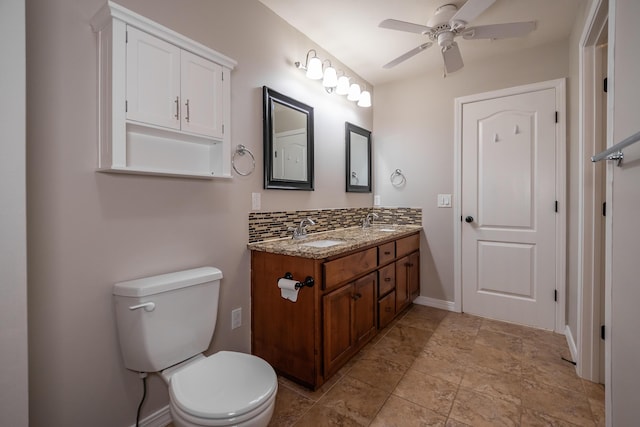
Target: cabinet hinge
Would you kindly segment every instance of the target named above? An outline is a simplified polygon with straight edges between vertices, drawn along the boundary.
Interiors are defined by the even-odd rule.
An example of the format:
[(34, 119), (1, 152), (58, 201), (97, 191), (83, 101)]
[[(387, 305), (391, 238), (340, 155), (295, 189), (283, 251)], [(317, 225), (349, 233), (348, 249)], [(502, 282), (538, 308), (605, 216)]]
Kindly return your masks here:
[(558, 300), (558, 294), (557, 290), (554, 290), (554, 301), (557, 302)]
[(555, 113), (555, 123), (559, 123), (559, 113), (557, 110)]
[(602, 207), (602, 215), (605, 216), (606, 216), (606, 202), (603, 202)]
[(125, 43), (128, 43), (128, 31), (126, 31), (125, 34)]
[(555, 204), (555, 205), (554, 209), (557, 214), (558, 210), (558, 202), (556, 199)]
[(605, 325), (601, 325), (600, 332), (600, 338), (603, 340), (605, 340)]
[(125, 100), (125, 112), (128, 112), (128, 102), (129, 101)]
[(603, 90), (606, 94), (608, 91), (608, 79), (606, 76), (603, 81)]
[(222, 134), (226, 133), (225, 132), (225, 127), (223, 123), (222, 128)]
[(224, 72), (222, 72), (221, 75), (221, 80), (224, 81)]

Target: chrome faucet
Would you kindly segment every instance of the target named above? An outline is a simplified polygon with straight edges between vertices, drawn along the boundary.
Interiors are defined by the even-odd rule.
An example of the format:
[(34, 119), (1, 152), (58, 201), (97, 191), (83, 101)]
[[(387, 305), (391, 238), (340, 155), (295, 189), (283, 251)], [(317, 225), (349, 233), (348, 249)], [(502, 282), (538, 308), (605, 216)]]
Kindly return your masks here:
[(293, 232), (292, 239), (301, 239), (306, 237), (307, 233), (306, 229), (308, 225), (314, 225), (317, 223), (311, 218), (305, 218), (300, 221), (300, 224), (296, 227), (289, 227), (288, 230)]
[(371, 226), (375, 217), (376, 220), (379, 216), (375, 213), (373, 212), (369, 212), (371, 213), (368, 213), (362, 222), (362, 227), (363, 229), (372, 227)]

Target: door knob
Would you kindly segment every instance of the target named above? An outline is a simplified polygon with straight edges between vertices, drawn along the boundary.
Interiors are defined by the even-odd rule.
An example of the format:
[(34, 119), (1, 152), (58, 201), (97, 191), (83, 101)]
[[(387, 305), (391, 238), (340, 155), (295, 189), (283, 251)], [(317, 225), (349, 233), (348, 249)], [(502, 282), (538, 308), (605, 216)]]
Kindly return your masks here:
[(473, 222), (474, 220), (475, 219), (471, 216), (467, 216), (465, 219), (466, 222), (469, 223)]

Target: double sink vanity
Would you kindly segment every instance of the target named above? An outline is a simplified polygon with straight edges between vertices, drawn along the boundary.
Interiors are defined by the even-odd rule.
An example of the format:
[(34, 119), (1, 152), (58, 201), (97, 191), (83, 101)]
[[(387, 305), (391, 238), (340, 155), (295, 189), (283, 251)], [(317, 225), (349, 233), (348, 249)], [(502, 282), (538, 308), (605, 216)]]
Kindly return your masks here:
[[(252, 353), (266, 360), (282, 375), (312, 389), (317, 389), (335, 373), (384, 327), (419, 295), (419, 266), (420, 226), (377, 224), (367, 228), (353, 227), (311, 234), (299, 239), (290, 238), (269, 240), (248, 244), (251, 254), (252, 334)], [(286, 276), (303, 283), (307, 277), (313, 278), (313, 286), (300, 287), (295, 303), (282, 297), (277, 281)]]

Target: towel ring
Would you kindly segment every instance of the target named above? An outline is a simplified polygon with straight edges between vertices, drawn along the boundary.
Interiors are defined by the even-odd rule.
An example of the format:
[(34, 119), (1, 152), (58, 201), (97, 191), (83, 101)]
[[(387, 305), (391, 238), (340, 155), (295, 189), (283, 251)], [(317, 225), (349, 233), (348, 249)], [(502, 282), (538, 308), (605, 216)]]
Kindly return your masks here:
[(391, 174), (390, 179), (391, 182), (394, 187), (398, 187), (404, 185), (406, 182), (406, 178), (400, 169), (397, 169)]
[[(237, 146), (237, 147), (232, 157), (232, 167), (236, 173), (242, 176), (247, 176), (251, 174), (255, 169), (255, 158), (251, 151), (243, 145), (241, 144)], [(236, 155), (245, 156), (243, 155), (248, 154), (251, 158), (252, 164), (251, 169), (247, 172), (242, 172), (236, 167), (235, 163)]]

